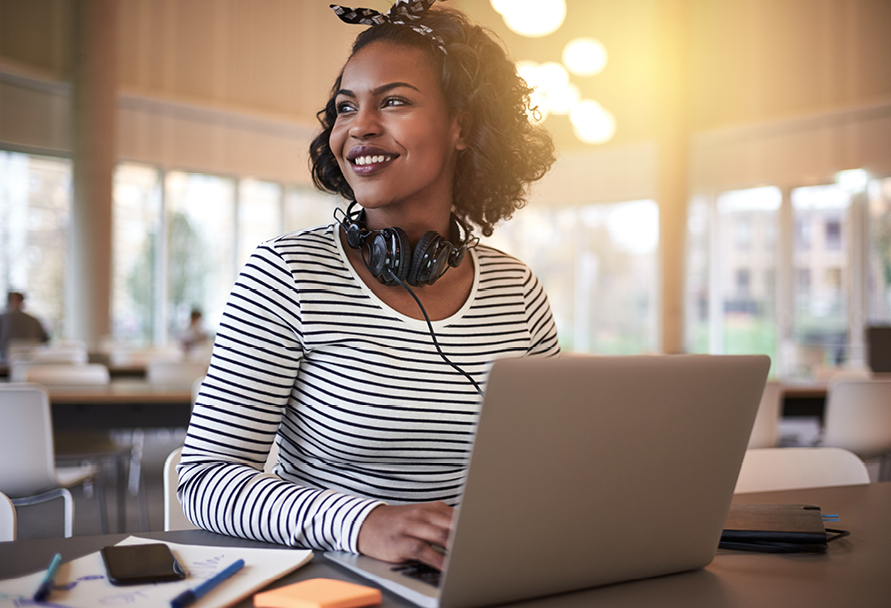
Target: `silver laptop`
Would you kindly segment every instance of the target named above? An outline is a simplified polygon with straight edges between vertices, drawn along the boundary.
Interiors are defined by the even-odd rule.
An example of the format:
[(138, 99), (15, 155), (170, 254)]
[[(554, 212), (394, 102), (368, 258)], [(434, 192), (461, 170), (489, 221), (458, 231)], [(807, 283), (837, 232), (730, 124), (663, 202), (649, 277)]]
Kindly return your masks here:
[(490, 375), (465, 487), (447, 552), (448, 560), (438, 587), (391, 570), (394, 565), (345, 553), (325, 553), (327, 557), (423, 607), (462, 608), (520, 600), (624, 581), (706, 567), (714, 557), (769, 368), (768, 356), (714, 356), (680, 355), (619, 357), (569, 356), (552, 359), (528, 358), (497, 360)]

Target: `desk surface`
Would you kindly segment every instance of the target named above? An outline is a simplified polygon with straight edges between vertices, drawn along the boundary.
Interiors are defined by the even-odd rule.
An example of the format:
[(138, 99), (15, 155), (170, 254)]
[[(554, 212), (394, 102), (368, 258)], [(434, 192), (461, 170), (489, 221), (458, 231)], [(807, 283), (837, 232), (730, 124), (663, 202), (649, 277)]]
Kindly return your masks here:
[(56, 385), (46, 385), (52, 404), (114, 404), (137, 403), (191, 403), (191, 385), (185, 384), (154, 384), (144, 380), (124, 379), (115, 379), (110, 384)]
[[(658, 606), (663, 607), (741, 608), (752, 607), (813, 608), (817, 606), (856, 606), (860, 608), (887, 608), (891, 603), (891, 482), (867, 485), (741, 495), (734, 499), (740, 503), (804, 503), (820, 505), (824, 513), (838, 513), (842, 519), (837, 527), (851, 531), (851, 536), (832, 543), (827, 554), (778, 555), (720, 551), (713, 562), (704, 569), (663, 577), (608, 586), (520, 603), (527, 608), (569, 608)], [(57, 550), (68, 561), (122, 540), (126, 535), (115, 535), (17, 541), (0, 544), (0, 577), (7, 579), (44, 569)], [(170, 541), (209, 545), (268, 547), (262, 543), (220, 536), (204, 531), (149, 532), (140, 536)], [(369, 584), (364, 580), (346, 572), (317, 555), (311, 563), (275, 583), (271, 587), (312, 578), (334, 578)], [(412, 605), (384, 591), (383, 607), (403, 607)], [(251, 607), (251, 598), (246, 598), (236, 605), (241, 608)]]
[(106, 385), (52, 385), (47, 387), (53, 414), (53, 425), (55, 430), (92, 430), (122, 428), (166, 428), (187, 426), (191, 415), (192, 399), (190, 385), (180, 385), (153, 384), (144, 380), (116, 379)]

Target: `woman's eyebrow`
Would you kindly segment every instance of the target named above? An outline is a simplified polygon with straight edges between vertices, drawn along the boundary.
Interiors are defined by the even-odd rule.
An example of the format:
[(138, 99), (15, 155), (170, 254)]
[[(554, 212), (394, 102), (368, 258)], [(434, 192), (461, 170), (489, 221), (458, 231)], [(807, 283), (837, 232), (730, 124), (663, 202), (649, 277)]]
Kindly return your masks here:
[[(377, 96), (395, 88), (405, 87), (421, 92), (417, 87), (405, 82), (393, 82), (382, 85), (371, 90), (372, 95)], [(339, 89), (335, 94), (335, 96), (344, 96), (352, 98), (356, 98), (356, 94), (352, 90), (346, 89)]]

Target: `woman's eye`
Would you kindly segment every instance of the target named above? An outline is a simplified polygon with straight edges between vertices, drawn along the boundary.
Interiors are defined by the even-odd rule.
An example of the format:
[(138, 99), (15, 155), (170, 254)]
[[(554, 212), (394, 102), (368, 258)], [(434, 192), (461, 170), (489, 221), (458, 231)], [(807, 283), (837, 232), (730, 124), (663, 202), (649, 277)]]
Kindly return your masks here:
[(409, 105), (409, 103), (407, 100), (400, 98), (388, 98), (384, 100), (383, 107), (395, 107)]
[(352, 102), (348, 102), (344, 101), (345, 102), (340, 102), (336, 104), (336, 113), (341, 114), (351, 112), (355, 110), (354, 106)]

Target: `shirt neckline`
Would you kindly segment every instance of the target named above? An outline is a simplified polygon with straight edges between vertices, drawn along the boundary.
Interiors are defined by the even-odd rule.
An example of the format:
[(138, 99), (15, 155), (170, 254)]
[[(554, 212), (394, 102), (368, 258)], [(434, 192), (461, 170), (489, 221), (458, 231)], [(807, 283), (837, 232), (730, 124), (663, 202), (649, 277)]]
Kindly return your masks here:
[[(426, 321), (422, 319), (416, 319), (405, 315), (395, 310), (375, 295), (360, 277), (348, 258), (344, 249), (342, 241), (339, 237), (339, 228), (337, 224), (331, 224), (331, 236), (334, 241), (342, 262), (346, 267), (354, 280), (365, 294), (383, 310), (402, 321), (410, 325), (426, 329)], [(474, 248), (470, 248), (468, 252), (473, 265), (474, 276), (471, 290), (466, 300), (458, 311), (445, 319), (430, 321), (434, 328), (445, 327), (461, 319), (469, 309), (477, 294), (480, 276), (480, 267), (477, 253)]]

